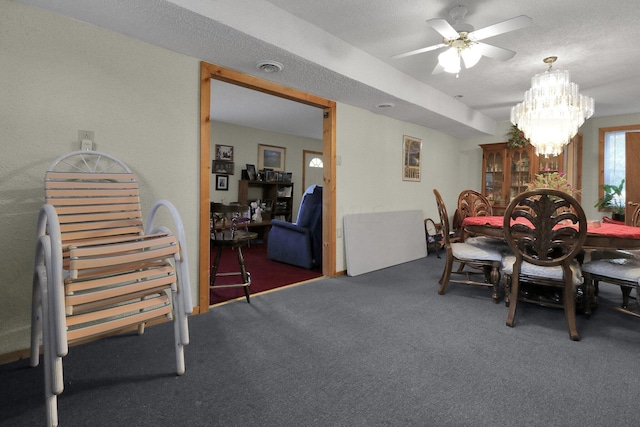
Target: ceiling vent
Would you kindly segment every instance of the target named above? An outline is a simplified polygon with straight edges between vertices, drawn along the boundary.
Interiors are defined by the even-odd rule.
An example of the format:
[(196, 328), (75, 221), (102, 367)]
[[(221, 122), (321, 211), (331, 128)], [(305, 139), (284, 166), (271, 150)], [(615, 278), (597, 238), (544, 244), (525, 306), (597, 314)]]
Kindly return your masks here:
[(280, 72), (283, 68), (283, 64), (280, 63), (275, 61), (269, 61), (271, 60), (267, 61), (261, 61), (256, 64), (257, 69), (263, 72), (268, 73), (273, 73)]
[(394, 107), (394, 104), (392, 103), (380, 103), (382, 104), (378, 104), (375, 106), (379, 109), (383, 109), (392, 108)]

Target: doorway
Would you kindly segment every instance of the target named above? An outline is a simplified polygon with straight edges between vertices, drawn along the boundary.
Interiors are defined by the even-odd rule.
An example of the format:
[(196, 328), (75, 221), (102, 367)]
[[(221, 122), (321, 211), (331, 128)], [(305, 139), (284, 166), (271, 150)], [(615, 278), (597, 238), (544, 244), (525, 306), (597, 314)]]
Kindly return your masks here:
[(302, 168), (303, 172), (303, 184), (301, 190), (303, 192), (310, 186), (315, 184), (321, 186), (323, 185), (324, 158), (322, 152), (307, 150), (303, 150)]
[[(210, 140), (211, 134), (210, 102), (211, 98), (211, 79), (219, 80), (323, 109), (323, 154), (326, 159), (335, 159), (335, 120), (336, 106), (335, 102), (328, 100), (271, 82), (209, 63), (201, 62), (200, 87), (200, 157), (199, 226), (200, 230), (199, 237), (199, 294), (198, 309), (200, 313), (209, 311), (209, 270), (210, 260), (209, 237), (209, 217), (211, 158)], [(325, 189), (323, 193), (323, 263), (322, 272), (324, 276), (332, 277), (336, 275), (336, 254), (335, 161), (324, 162), (323, 173), (323, 185)]]

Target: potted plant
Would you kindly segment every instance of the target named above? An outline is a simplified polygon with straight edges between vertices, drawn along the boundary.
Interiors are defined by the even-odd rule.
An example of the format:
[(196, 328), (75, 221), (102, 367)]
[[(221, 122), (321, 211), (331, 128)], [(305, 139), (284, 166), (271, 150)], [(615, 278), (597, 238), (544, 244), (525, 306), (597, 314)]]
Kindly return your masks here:
[(602, 197), (597, 201), (594, 207), (603, 208), (612, 211), (612, 218), (615, 220), (624, 221), (625, 211), (625, 207), (622, 201), (622, 192), (624, 187), (625, 179), (622, 179), (619, 185), (606, 184), (602, 186), (604, 193)]
[(521, 148), (531, 143), (527, 137), (526, 139), (524, 132), (519, 129), (516, 125), (512, 125), (508, 134), (508, 148)]

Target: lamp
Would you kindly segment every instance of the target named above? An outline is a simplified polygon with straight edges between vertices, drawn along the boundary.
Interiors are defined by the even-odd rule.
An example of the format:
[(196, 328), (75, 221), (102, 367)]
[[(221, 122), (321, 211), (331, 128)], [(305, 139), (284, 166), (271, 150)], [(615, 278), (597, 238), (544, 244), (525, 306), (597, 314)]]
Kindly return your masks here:
[(480, 50), (473, 41), (468, 38), (466, 32), (460, 32), (460, 38), (452, 40), (445, 40), (445, 43), (451, 47), (441, 54), (438, 57), (439, 64), (443, 67), (445, 72), (458, 74), (461, 68), (460, 61), (461, 57), (464, 62), (465, 68), (470, 68), (477, 64), (483, 55)]
[(581, 95), (577, 84), (570, 82), (569, 72), (565, 70), (559, 70), (551, 71), (552, 65), (558, 58), (553, 56), (544, 59), (543, 62), (549, 65), (548, 69), (545, 73), (536, 74), (531, 80), (531, 88), (525, 92), (524, 101), (513, 107), (511, 111), (511, 122), (521, 130), (535, 148), (537, 155), (559, 155), (563, 150), (565, 145), (569, 143), (585, 120), (592, 116), (594, 111), (594, 102), (593, 98)]

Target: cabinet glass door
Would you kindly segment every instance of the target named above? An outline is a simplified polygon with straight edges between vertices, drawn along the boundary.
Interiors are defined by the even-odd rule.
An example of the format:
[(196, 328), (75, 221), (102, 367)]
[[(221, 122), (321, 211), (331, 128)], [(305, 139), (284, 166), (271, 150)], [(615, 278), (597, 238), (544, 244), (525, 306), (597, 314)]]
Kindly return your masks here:
[(503, 158), (502, 153), (498, 152), (488, 153), (485, 170), (485, 185), (484, 194), (490, 202), (500, 202), (504, 199), (503, 190), (504, 175), (503, 168)]
[(512, 150), (511, 161), (511, 166), (510, 170), (511, 174), (509, 196), (511, 200), (517, 195), (526, 190), (527, 186), (531, 181), (531, 160), (529, 152), (525, 149), (520, 150)]
[(559, 172), (561, 167), (561, 158), (558, 156), (551, 156), (547, 157), (541, 156), (539, 158), (539, 168), (538, 166), (539, 171), (550, 172)]

